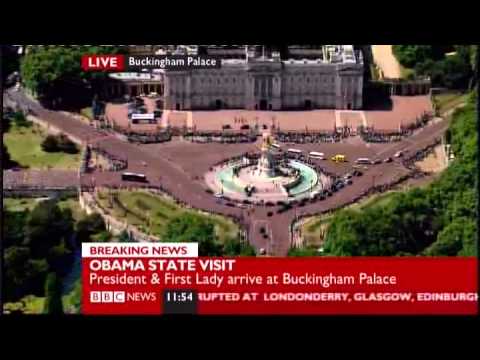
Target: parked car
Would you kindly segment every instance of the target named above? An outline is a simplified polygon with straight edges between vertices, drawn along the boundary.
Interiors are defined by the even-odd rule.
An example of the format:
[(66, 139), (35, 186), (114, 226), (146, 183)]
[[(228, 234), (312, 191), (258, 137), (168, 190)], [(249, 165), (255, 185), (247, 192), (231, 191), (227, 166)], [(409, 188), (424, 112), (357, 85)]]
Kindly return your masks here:
[(385, 163), (390, 163), (394, 160), (390, 157), (389, 157), (385, 159), (384, 162)]

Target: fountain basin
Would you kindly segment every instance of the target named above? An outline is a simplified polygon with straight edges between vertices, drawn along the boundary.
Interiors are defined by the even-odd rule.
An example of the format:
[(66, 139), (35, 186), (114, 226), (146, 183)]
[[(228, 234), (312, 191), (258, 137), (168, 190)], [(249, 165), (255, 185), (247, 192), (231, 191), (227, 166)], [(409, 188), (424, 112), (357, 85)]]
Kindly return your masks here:
[[(223, 167), (218, 167), (206, 175), (206, 182), (210, 189), (216, 193), (220, 194), (233, 200), (242, 201), (247, 200), (257, 203), (286, 201), (297, 200), (310, 197), (312, 193), (323, 190), (325, 185), (328, 180), (323, 174), (318, 174), (316, 170), (304, 163), (292, 160), (287, 163), (288, 168), (293, 171), (283, 171), (286, 169), (277, 168), (275, 172), (271, 173), (262, 172), (258, 164), (250, 165), (245, 165), (245, 161), (239, 161)], [(248, 196), (246, 189), (255, 188), (254, 192)]]

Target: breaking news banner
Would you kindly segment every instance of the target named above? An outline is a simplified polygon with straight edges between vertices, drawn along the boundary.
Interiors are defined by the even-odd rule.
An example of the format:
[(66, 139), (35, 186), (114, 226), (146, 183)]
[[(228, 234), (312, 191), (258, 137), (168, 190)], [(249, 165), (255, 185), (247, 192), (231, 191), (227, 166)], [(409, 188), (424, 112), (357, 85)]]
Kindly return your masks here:
[(198, 244), (102, 244), (83, 244), (83, 314), (88, 315), (160, 315), (177, 314), (200, 315), (478, 315), (477, 272), (477, 260), (473, 258), (310, 258), (303, 259), (257, 258), (198, 258)]

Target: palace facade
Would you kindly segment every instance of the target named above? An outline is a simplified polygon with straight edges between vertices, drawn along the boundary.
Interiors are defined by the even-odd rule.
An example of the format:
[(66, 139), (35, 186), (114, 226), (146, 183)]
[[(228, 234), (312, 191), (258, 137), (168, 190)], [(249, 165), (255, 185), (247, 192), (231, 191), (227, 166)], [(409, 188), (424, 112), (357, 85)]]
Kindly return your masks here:
[[(117, 96), (125, 93), (132, 96), (147, 95), (155, 93), (162, 98), (165, 110), (177, 110), (181, 111), (229, 109), (263, 110), (300, 110), (323, 109), (356, 110), (363, 109), (364, 66), (362, 55), (350, 45), (326, 45), (315, 49), (292, 48), (291, 52), (295, 57), (282, 59), (279, 52), (267, 53), (259, 47), (243, 49), (244, 57), (240, 57), (242, 48), (224, 49), (214, 46), (208, 54), (228, 54), (222, 61), (222, 67), (218, 69), (179, 71), (156, 71), (150, 74), (117, 74), (113, 77), (117, 82), (109, 85), (109, 96)], [(193, 48), (187, 48), (190, 53)], [(305, 58), (299, 59), (299, 54)]]

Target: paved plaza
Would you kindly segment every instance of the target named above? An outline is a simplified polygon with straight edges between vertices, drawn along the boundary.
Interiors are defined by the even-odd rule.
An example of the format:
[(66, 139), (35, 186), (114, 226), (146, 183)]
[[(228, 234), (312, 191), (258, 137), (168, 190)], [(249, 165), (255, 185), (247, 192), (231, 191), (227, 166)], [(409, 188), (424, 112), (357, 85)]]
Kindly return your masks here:
[[(424, 114), (433, 112), (430, 96), (415, 96), (405, 97), (393, 96), (390, 110), (349, 111), (335, 110), (289, 111), (258, 111), (236, 110), (202, 111), (185, 112), (179, 111), (165, 111), (162, 118), (154, 125), (129, 125), (127, 104), (107, 104), (107, 117), (119, 127), (123, 129), (141, 133), (155, 132), (163, 128), (169, 127), (181, 129), (185, 128), (201, 132), (217, 132), (226, 129), (237, 131), (247, 128), (254, 129), (257, 125), (260, 129), (273, 127), (285, 132), (332, 132), (341, 127), (349, 127), (355, 130), (360, 126), (366, 126), (381, 131), (397, 131), (401, 126), (406, 127), (413, 124)], [(147, 109), (153, 107), (151, 99), (146, 98), (145, 102)]]

